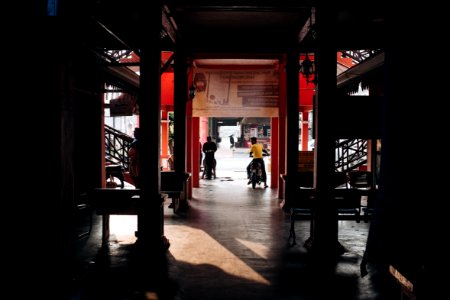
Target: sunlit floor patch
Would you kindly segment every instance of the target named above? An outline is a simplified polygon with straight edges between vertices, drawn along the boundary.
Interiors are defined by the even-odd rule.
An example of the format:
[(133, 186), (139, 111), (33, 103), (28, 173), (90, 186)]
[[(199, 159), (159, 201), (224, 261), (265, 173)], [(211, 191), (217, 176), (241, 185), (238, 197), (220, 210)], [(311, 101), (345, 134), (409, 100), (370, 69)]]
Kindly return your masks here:
[[(204, 231), (186, 226), (174, 225), (165, 225), (165, 235), (170, 241), (171, 245), (169, 250), (176, 260), (196, 265), (199, 264), (209, 264), (214, 266), (231, 275), (254, 281), (260, 283), (270, 285), (268, 281), (228, 250), (221, 245)], [(261, 248), (257, 251), (263, 252)]]
[(268, 257), (268, 248), (262, 244), (249, 241), (240, 239), (235, 239), (239, 242), (248, 248), (256, 254), (262, 258), (267, 259)]
[(110, 215), (110, 234), (115, 236), (119, 244), (131, 244), (135, 242), (136, 238), (134, 234), (137, 229), (137, 215)]

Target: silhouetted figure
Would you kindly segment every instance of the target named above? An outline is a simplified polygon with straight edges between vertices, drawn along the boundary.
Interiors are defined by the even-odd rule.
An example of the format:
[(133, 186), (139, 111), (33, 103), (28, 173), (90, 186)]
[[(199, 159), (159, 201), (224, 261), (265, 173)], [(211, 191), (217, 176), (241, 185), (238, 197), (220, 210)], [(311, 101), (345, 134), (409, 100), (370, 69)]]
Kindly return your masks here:
[(233, 134), (229, 136), (230, 140), (230, 150), (231, 148), (234, 152), (235, 148), (235, 142)]
[(217, 150), (217, 146), (215, 142), (213, 142), (211, 136), (207, 136), (207, 142), (204, 143), (202, 149), (205, 154), (205, 165), (207, 168), (206, 173), (207, 179), (211, 179), (212, 175), (212, 170), (214, 163), (215, 157), (215, 153)]
[(135, 127), (134, 132), (134, 139), (130, 145), (129, 152), (128, 150), (129, 164), (129, 169), (130, 175), (136, 188), (140, 188), (140, 160), (139, 156), (140, 146), (140, 128)]

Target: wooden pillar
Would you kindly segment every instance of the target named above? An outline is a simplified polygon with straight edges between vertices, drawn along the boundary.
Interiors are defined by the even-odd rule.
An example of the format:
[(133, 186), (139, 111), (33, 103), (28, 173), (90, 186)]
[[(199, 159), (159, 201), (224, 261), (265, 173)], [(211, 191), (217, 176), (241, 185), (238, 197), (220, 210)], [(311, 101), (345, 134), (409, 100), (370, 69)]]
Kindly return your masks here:
[(161, 49), (160, 26), (155, 26), (155, 24), (161, 24), (161, 4), (157, 1), (154, 5), (154, 9), (148, 10), (151, 14), (145, 19), (143, 19), (139, 29), (140, 33), (142, 46), (140, 50), (140, 78), (139, 99), (140, 119), (141, 139), (140, 143), (141, 183), (141, 204), (138, 215), (138, 237), (139, 245), (143, 246), (145, 252), (148, 252), (147, 257), (151, 253), (155, 253), (165, 248), (163, 236), (163, 202), (159, 192), (160, 186), (160, 148), (161, 106), (160, 92), (161, 86), (160, 74), (161, 56)]
[(296, 196), (296, 192), (297, 186), (294, 179), (297, 177), (298, 165), (298, 135), (299, 113), (299, 54), (296, 49), (292, 49), (287, 56), (286, 73), (287, 97), (286, 114), (287, 118), (286, 127), (286, 171), (287, 179), (285, 182), (285, 201), (289, 208), (289, 206)]
[[(163, 119), (165, 120), (161, 120), (161, 165), (163, 165), (162, 162), (165, 158), (166, 161), (169, 155), (169, 149), (168, 145), (169, 135), (169, 120), (167, 119)], [(166, 118), (168, 114), (166, 112)]]
[[(286, 87), (286, 58), (284, 57), (280, 60), (279, 69), (279, 108), (278, 131), (278, 166), (280, 175), (285, 174), (286, 170)], [(278, 179), (279, 184), (278, 195), (278, 199), (283, 199), (285, 195), (285, 186), (284, 182), (280, 176)], [(272, 155), (272, 160), (276, 159), (274, 155)]]
[[(192, 118), (193, 120), (192, 113), (192, 101), (190, 100), (186, 102), (186, 158), (187, 156), (186, 165), (186, 171), (192, 174), (193, 172), (193, 151), (192, 147), (193, 143), (193, 135), (192, 131), (193, 125)], [(192, 181), (191, 179), (188, 183), (187, 190), (187, 198), (190, 199), (192, 194)]]
[(278, 150), (279, 144), (278, 132), (279, 130), (279, 118), (271, 118), (271, 170), (270, 170), (272, 175), (271, 178), (271, 188), (277, 188), (280, 176), (279, 178), (279, 169), (277, 157), (279, 156), (279, 148)]
[(198, 117), (193, 117), (192, 120), (192, 175), (192, 186), (198, 188), (196, 187), (201, 187), (199, 186), (200, 160), (200, 151), (201, 153), (200, 136), (199, 134), (200, 130), (200, 118)]
[(309, 131), (308, 120), (308, 115), (309, 115), (308, 111), (302, 111), (302, 143), (301, 147), (302, 151), (307, 151), (308, 149), (308, 141), (309, 143), (308, 136)]
[(330, 259), (334, 259), (339, 246), (338, 239), (338, 228), (337, 211), (332, 197), (333, 187), (332, 183), (334, 174), (335, 146), (334, 137), (331, 136), (333, 125), (330, 121), (333, 113), (331, 104), (336, 95), (336, 52), (333, 35), (334, 21), (337, 17), (334, 8), (326, 6), (328, 8), (318, 7), (316, 10), (316, 20), (318, 41), (318, 46), (316, 56), (316, 63), (318, 76), (317, 97), (315, 103), (314, 114), (316, 147), (315, 152), (315, 176), (314, 184), (316, 191), (316, 211), (313, 219), (312, 236), (313, 245), (312, 249), (318, 254), (322, 262), (326, 262)]

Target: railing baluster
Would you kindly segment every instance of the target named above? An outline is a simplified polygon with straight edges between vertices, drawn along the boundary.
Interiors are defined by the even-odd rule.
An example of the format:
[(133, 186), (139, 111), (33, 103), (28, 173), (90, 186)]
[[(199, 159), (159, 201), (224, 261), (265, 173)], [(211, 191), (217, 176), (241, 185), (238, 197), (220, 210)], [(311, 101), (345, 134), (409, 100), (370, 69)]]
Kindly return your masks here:
[(105, 124), (105, 156), (107, 161), (111, 163), (123, 165), (124, 169), (128, 169), (128, 151), (133, 138), (124, 133), (117, 130)]
[(336, 153), (335, 170), (339, 172), (346, 171), (353, 169), (367, 162), (367, 141), (362, 139), (354, 139), (350, 140), (341, 140), (336, 143)]

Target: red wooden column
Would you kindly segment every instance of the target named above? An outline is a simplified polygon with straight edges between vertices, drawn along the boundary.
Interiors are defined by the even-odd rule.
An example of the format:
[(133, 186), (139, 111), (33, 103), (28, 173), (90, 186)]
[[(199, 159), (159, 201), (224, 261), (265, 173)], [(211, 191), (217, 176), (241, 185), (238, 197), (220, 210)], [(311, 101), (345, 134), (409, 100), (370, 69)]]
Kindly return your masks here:
[[(286, 170), (286, 94), (287, 96), (286, 87), (286, 74), (285, 70), (286, 64), (286, 58), (284, 57), (280, 60), (279, 69), (279, 107), (278, 130), (278, 158), (274, 156), (276, 155), (272, 155), (272, 162), (277, 159), (278, 159), (278, 174), (284, 174), (285, 174)], [(278, 176), (278, 198), (283, 199), (284, 197), (284, 182), (279, 175)]]
[(168, 116), (167, 112), (163, 111), (162, 111), (161, 130), (161, 166), (164, 166), (163, 161), (167, 161), (167, 159), (169, 155), (168, 143), (169, 129), (169, 123)]
[(307, 151), (308, 149), (308, 141), (309, 143), (308, 136), (308, 111), (302, 111), (302, 151)]
[[(199, 174), (200, 170), (199, 166), (200, 162), (199, 152), (200, 154), (199, 137), (199, 117), (193, 117), (192, 100), (190, 98), (186, 107), (187, 126), (186, 130), (187, 146), (188, 151), (187, 156), (187, 171), (191, 173), (191, 179), (188, 186), (188, 197), (191, 198), (192, 194), (192, 187), (199, 187)], [(192, 71), (188, 73), (188, 86), (192, 86), (193, 76)]]
[(279, 155), (279, 138), (278, 134), (279, 126), (279, 118), (271, 118), (271, 170), (270, 170), (272, 175), (271, 178), (271, 188), (276, 188), (279, 186), (278, 183), (280, 179), (279, 172), (278, 159), (277, 159)]
[[(192, 155), (193, 151), (192, 147), (193, 143), (192, 126), (192, 100), (188, 100), (186, 104), (186, 171), (192, 174), (193, 172), (193, 157)], [(190, 199), (192, 194), (192, 181), (191, 179), (188, 183), (187, 189), (187, 198)]]
[(200, 162), (200, 153), (201, 149), (200, 144), (200, 134), (199, 136), (200, 128), (200, 118), (198, 117), (192, 117), (192, 181), (192, 186), (196, 188), (200, 187), (199, 184)]

